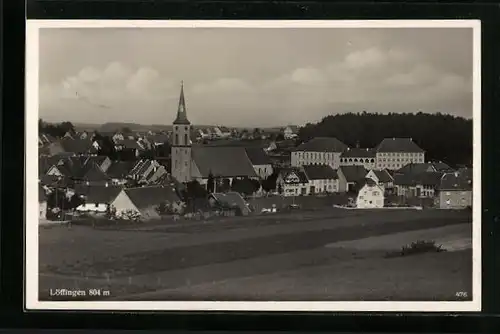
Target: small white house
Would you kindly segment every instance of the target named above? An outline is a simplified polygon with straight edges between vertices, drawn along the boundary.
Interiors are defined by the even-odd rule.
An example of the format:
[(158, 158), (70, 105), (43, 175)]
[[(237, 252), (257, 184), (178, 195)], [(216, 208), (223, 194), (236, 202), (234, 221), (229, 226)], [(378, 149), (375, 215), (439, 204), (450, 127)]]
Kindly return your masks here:
[(359, 191), (356, 200), (356, 207), (361, 209), (384, 208), (384, 189), (371, 179), (366, 179), (364, 184)]
[(297, 137), (297, 134), (293, 131), (292, 127), (288, 126), (284, 129), (284, 139), (292, 139)]

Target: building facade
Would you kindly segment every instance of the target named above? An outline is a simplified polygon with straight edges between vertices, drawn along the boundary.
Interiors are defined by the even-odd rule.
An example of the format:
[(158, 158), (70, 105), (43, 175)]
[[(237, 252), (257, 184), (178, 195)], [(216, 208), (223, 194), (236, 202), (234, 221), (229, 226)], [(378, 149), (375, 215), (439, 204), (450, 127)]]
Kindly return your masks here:
[(410, 138), (386, 138), (379, 144), (375, 150), (376, 152), (376, 169), (382, 169), (397, 170), (411, 163), (424, 163), (425, 159), (425, 152)]
[(291, 153), (291, 167), (299, 167), (305, 165), (328, 165), (335, 169), (337, 169), (340, 165), (341, 154), (349, 147), (336, 138), (324, 137), (316, 137), (307, 142), (300, 145)]

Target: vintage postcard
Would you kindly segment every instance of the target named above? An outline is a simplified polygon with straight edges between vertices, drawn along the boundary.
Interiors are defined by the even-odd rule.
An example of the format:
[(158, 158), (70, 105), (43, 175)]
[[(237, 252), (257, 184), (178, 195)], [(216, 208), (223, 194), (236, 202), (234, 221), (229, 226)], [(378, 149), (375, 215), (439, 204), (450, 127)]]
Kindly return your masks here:
[(480, 22), (471, 20), (429, 21), (174, 21), (28, 20), (26, 52), (26, 309), (74, 310), (381, 311), (481, 311), (481, 151)]

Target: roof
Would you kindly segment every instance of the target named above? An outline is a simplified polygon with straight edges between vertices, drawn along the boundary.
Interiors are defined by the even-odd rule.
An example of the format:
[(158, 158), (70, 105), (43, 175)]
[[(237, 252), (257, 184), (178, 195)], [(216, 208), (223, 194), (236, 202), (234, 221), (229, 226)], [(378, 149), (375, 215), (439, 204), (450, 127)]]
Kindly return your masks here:
[(65, 152), (71, 152), (79, 154), (83, 154), (95, 151), (95, 149), (92, 144), (92, 141), (89, 139), (77, 139), (63, 138), (60, 142)]
[(393, 179), (392, 177), (387, 170), (373, 170), (374, 173), (378, 179), (380, 183), (385, 183), (393, 181)]
[(342, 158), (350, 158), (348, 157), (357, 158), (375, 158), (376, 154), (376, 153), (374, 149), (366, 148), (350, 148), (348, 147), (346, 151), (344, 151), (341, 155)]
[(442, 176), (441, 181), (439, 187), (440, 190), (457, 191), (472, 191), (472, 176), (469, 172), (464, 170), (463, 172), (446, 173)]
[(361, 180), (360, 180), (358, 185), (358, 189), (361, 190), (365, 185), (369, 185), (367, 186), (371, 187), (377, 186), (377, 183), (373, 180), (370, 178), (365, 178)]
[(187, 120), (187, 115), (185, 101), (184, 95), (183, 84), (181, 84), (181, 89), (178, 107), (178, 109), (175, 121), (174, 120), (173, 124), (182, 124), (189, 125), (190, 123), (188, 119)]
[(148, 186), (144, 187), (131, 188), (125, 189), (125, 192), (137, 208), (140, 209), (149, 207), (153, 205), (158, 205), (163, 202), (167, 201), (172, 202), (178, 201), (179, 199), (174, 187), (152, 186)]
[(248, 157), (253, 165), (267, 165), (271, 164), (271, 161), (269, 157), (266, 153), (263, 148), (255, 147), (246, 147), (245, 149)]
[(106, 156), (91, 156), (87, 158), (87, 163), (89, 162), (93, 162), (100, 166), (100, 165), (104, 164), (102, 163), (108, 159), (110, 159)]
[(334, 170), (331, 166), (327, 165), (304, 165), (303, 168), (306, 175), (309, 180), (318, 180), (333, 179), (337, 179), (338, 177), (336, 170)]
[(228, 207), (232, 207), (236, 206), (240, 208), (243, 212), (249, 212), (249, 210), (247, 204), (243, 198), (239, 193), (235, 192), (229, 192), (225, 193), (213, 193), (212, 196), (214, 198), (221, 204)]
[(368, 172), (367, 171), (363, 166), (342, 166), (338, 169), (341, 170), (347, 181), (348, 182), (357, 182), (363, 179), (364, 179)]
[(141, 147), (135, 139), (126, 139), (122, 140), (118, 140), (115, 145), (119, 145), (124, 147), (128, 149), (141, 149)]
[(316, 137), (307, 142), (300, 145), (294, 150), (299, 151), (322, 152), (344, 152), (348, 147), (348, 146), (336, 138), (332, 137)]
[(399, 174), (394, 174), (394, 183), (395, 185), (404, 186), (415, 186), (416, 184), (415, 176), (411, 174), (401, 174), (397, 173)]
[(241, 176), (256, 177), (255, 171), (251, 162), (247, 155), (245, 148), (241, 147), (210, 147), (192, 147), (192, 157), (202, 177), (207, 177), (211, 173), (215, 176), (230, 177)]
[(134, 161), (115, 161), (117, 162), (113, 162), (107, 170), (106, 173), (109, 177), (118, 179), (125, 178), (129, 173), (132, 169), (134, 167), (135, 163)]
[(381, 142), (376, 149), (377, 152), (403, 152), (418, 153), (422, 153), (425, 151), (417, 145), (411, 138), (384, 138)]
[(289, 174), (294, 173), (299, 179), (299, 183), (308, 183), (309, 181), (306, 174), (301, 170), (298, 168), (294, 167), (291, 167), (287, 168), (283, 168), (280, 172), (284, 180)]
[(84, 172), (83, 177), (84, 181), (105, 181), (110, 180), (110, 178), (106, 173), (102, 171), (102, 169), (92, 162), (89, 162), (89, 163), (85, 165), (88, 166)]
[(85, 196), (86, 203), (107, 204), (111, 203), (118, 195), (122, 190), (123, 188), (119, 186), (97, 186), (75, 185), (75, 192), (77, 195), (81, 195)]
[(155, 144), (161, 144), (168, 143), (169, 141), (169, 136), (164, 134), (156, 134), (158, 135), (147, 136), (146, 138), (150, 143)]

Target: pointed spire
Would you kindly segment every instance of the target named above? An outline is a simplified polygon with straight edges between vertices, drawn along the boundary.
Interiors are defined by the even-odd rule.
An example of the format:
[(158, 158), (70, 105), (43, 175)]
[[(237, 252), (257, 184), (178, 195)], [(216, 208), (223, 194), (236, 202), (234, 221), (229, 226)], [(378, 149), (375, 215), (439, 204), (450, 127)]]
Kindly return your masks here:
[(185, 101), (183, 86), (183, 81), (181, 81), (181, 89), (179, 101), (177, 115), (174, 124), (184, 124), (189, 125), (190, 123), (188, 119), (187, 120), (187, 115)]

